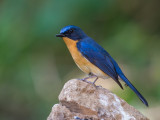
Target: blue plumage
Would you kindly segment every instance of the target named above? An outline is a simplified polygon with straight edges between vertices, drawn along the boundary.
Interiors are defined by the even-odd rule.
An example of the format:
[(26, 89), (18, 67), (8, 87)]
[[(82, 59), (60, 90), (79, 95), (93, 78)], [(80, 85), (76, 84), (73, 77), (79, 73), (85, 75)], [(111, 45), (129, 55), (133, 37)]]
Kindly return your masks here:
[(119, 85), (123, 90), (123, 88), (121, 84), (118, 80), (118, 75), (112, 62), (109, 54), (99, 45), (92, 39), (88, 37), (85, 38), (77, 43), (77, 47), (78, 49), (84, 57), (88, 59), (91, 63), (95, 65), (99, 68), (105, 73), (115, 80)]
[(77, 47), (84, 57), (88, 59), (91, 63), (95, 65), (108, 75), (112, 78), (118, 83), (121, 88), (122, 88), (122, 86), (119, 81), (118, 78), (118, 76), (133, 90), (143, 103), (147, 106), (148, 106), (148, 104), (144, 97), (140, 94), (137, 90), (130, 82), (125, 76), (120, 68), (114, 59), (110, 56), (108, 52), (106, 51), (98, 44), (92, 39), (88, 37), (86, 37), (86, 38), (82, 40), (77, 43)]
[(105, 50), (97, 43), (91, 38), (86, 35), (80, 28), (72, 25), (73, 26), (67, 26), (62, 29), (59, 35), (56, 36), (59, 37), (66, 37), (71, 39), (72, 40), (77, 41), (77, 48), (82, 55), (84, 57), (90, 62), (101, 70), (106, 74), (109, 76), (118, 83), (119, 86), (123, 89), (123, 88), (118, 78), (120, 77), (135, 93), (143, 103), (147, 106), (148, 106), (148, 104), (144, 97), (138, 92), (138, 91), (130, 82), (126, 77), (116, 62), (109, 54), (106, 50)]

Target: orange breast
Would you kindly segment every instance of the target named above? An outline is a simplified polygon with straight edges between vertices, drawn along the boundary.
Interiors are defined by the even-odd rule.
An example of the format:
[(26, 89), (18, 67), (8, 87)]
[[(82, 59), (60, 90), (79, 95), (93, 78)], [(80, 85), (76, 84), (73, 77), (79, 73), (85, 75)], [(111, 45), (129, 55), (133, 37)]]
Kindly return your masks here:
[(78, 41), (75, 41), (70, 39), (66, 37), (63, 37), (63, 39), (67, 46), (72, 56), (72, 57), (79, 68), (84, 72), (88, 74), (91, 72), (92, 73), (95, 75), (100, 76), (98, 77), (103, 77), (107, 75), (97, 67), (91, 63), (84, 57), (82, 55), (78, 50), (77, 47), (77, 45), (76, 45)]

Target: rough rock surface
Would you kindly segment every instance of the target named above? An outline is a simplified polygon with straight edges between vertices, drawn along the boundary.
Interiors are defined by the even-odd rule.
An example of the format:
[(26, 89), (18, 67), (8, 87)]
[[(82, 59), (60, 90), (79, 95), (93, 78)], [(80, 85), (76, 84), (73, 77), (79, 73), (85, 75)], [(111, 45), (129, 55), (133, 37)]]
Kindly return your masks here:
[(108, 90), (101, 87), (96, 87), (93, 85), (89, 83), (74, 79), (69, 81), (64, 85), (64, 86), (59, 96), (59, 104), (55, 104), (52, 108), (52, 110), (47, 120), (81, 120), (130, 120), (148, 120), (148, 118), (147, 118), (138, 111), (123, 100)]

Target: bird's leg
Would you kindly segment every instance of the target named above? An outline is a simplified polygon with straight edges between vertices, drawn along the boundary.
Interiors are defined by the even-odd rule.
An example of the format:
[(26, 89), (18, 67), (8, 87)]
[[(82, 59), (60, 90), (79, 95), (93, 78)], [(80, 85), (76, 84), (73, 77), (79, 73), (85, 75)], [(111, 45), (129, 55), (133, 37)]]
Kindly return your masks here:
[(103, 86), (99, 86), (95, 85), (95, 83), (98, 79), (98, 76), (96, 76), (96, 79), (92, 82), (91, 82), (97, 89), (97, 87), (101, 87)]
[(79, 79), (83, 81), (90, 82), (88, 81), (87, 80), (87, 79), (95, 77), (94, 75), (90, 76), (92, 75), (89, 76), (82, 79)]
[[(99, 78), (95, 75), (91, 73), (89, 73), (89, 76), (85, 78), (81, 79), (79, 79), (88, 83), (90, 83), (94, 85), (95, 85), (95, 83), (98, 79)], [(88, 81), (87, 80), (87, 79), (95, 77), (97, 78), (92, 82)]]
[(95, 83), (98, 79), (97, 75), (96, 78), (93, 82), (94, 86), (95, 84)]
[(89, 73), (90, 76), (95, 77), (97, 78), (91, 83), (94, 85), (96, 84), (94, 83), (98, 80), (98, 76), (95, 75), (91, 73)]

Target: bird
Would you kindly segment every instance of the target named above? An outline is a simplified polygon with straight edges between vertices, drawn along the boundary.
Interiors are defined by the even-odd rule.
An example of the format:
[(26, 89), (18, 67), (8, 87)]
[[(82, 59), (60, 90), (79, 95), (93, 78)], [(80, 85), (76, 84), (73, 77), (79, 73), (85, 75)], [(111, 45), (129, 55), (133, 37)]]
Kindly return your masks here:
[(123, 87), (119, 80), (125, 81), (124, 82), (125, 84), (130, 87), (133, 91), (144, 104), (148, 107), (148, 103), (146, 100), (140, 93), (132, 84), (127, 78), (124, 74), (121, 69), (117, 63), (109, 53), (94, 40), (86, 34), (85, 33), (80, 27), (72, 25), (67, 25), (69, 26), (66, 26), (61, 29), (59, 34), (56, 34), (56, 37), (59, 37), (63, 39), (70, 52), (73, 59), (78, 67), (85, 73), (89, 75), (90, 76), (83, 79), (84, 80), (85, 80), (91, 77), (96, 77), (96, 78), (93, 83), (94, 85), (98, 78), (106, 78), (110, 77), (111, 78), (123, 89)]

